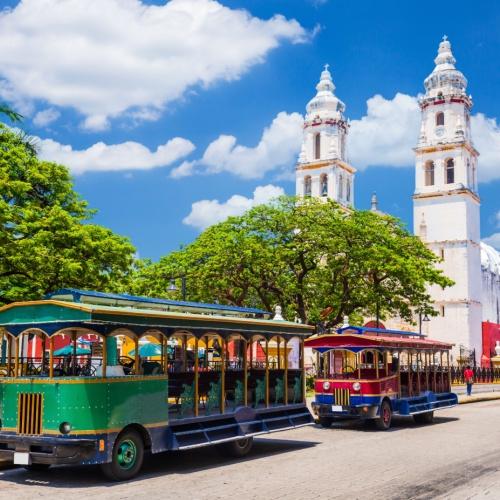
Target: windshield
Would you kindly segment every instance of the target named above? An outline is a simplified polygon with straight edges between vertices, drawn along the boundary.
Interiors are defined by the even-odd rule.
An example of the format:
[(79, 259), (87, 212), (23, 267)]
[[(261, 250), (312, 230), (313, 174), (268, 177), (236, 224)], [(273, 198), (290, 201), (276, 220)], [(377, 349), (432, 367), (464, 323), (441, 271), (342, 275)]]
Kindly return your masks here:
[(332, 350), (322, 354), (318, 354), (316, 362), (316, 367), (319, 377), (325, 378), (342, 379), (373, 379), (391, 375), (397, 372), (399, 359), (396, 355), (392, 356), (388, 351), (367, 350), (356, 353), (345, 350)]

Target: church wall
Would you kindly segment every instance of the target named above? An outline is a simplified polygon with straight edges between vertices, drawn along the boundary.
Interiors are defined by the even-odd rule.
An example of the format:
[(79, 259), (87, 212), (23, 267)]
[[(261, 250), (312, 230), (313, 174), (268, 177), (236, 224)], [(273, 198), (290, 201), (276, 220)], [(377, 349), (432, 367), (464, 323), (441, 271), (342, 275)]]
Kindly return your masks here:
[(500, 277), (489, 269), (483, 267), (481, 273), (482, 291), (483, 317), (483, 321), (487, 321), (493, 323), (500, 324)]
[(479, 241), (479, 207), (476, 201), (469, 195), (456, 195), (451, 194), (444, 196), (439, 196), (414, 199), (414, 231), (417, 236), (420, 232), (420, 225), (423, 213), (427, 227), (426, 242), (453, 240), (469, 240)]
[(444, 274), (455, 281), (455, 285), (443, 289), (437, 285), (433, 285), (430, 289), (431, 294), (437, 302), (442, 301), (464, 301), (471, 295), (470, 291), (471, 287), (476, 293), (476, 297), (479, 302), (480, 298), (480, 291), (479, 287), (474, 286), (469, 282), (467, 260), (468, 262), (468, 253), (467, 243), (449, 243), (447, 246), (441, 243), (433, 244), (429, 244), (430, 249), (439, 257), (444, 250), (444, 261), (437, 264), (436, 267), (444, 272)]
[(436, 125), (436, 116), (437, 112), (444, 112), (445, 123), (442, 127), (441, 135), (433, 134), (433, 136), (427, 138), (430, 143), (437, 144), (446, 140), (450, 140), (454, 138), (457, 127), (458, 125), (463, 130), (466, 136), (465, 138), (468, 139), (467, 135), (463, 104), (461, 103), (449, 102), (445, 102), (437, 106), (428, 106), (423, 113), (423, 121), (426, 131), (440, 130)]
[[(468, 186), (466, 163), (466, 159), (461, 154), (461, 148), (453, 151), (441, 151), (430, 153), (420, 154), (416, 163), (416, 184), (418, 187), (417, 193), (432, 193), (438, 190), (445, 190), (456, 189), (463, 186), (460, 185)], [(451, 184), (446, 184), (445, 169), (445, 162), (449, 159), (453, 159), (455, 167), (455, 183)], [(434, 184), (430, 186), (425, 186), (425, 173), (424, 169), (425, 165), (428, 161), (432, 161), (435, 167)]]
[(328, 196), (333, 199), (335, 199), (337, 191), (337, 181), (335, 171), (337, 169), (330, 164), (325, 166), (312, 169), (297, 170), (296, 175), (296, 196), (304, 196), (304, 177), (311, 177), (311, 196), (316, 197), (321, 197), (320, 188), (320, 179), (323, 174), (328, 176)]
[(461, 345), (469, 349), (476, 349), (476, 356), (478, 360), (482, 352), (481, 309), (479, 304), (452, 303), (446, 305), (445, 312), (445, 316), (430, 317), (430, 321), (423, 325), (423, 332), (431, 338), (455, 344), (452, 353), (452, 357), (455, 362), (458, 358)]

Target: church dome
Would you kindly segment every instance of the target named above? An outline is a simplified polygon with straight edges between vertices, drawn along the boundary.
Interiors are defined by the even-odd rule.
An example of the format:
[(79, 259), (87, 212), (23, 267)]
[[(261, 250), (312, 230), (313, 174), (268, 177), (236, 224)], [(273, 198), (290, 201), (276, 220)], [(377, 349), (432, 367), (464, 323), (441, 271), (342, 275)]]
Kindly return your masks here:
[(492, 247), (483, 242), (480, 243), (481, 251), (481, 264), (482, 268), (487, 270), (495, 274), (500, 277), (500, 253)]
[(334, 94), (335, 86), (332, 79), (332, 76), (328, 69), (328, 64), (327, 64), (321, 74), (320, 80), (316, 87), (317, 93), (314, 98), (310, 100), (306, 107), (307, 113), (307, 120), (312, 120), (316, 117), (324, 119), (332, 118), (335, 119), (342, 119), (342, 114), (345, 110), (345, 104)]
[(467, 84), (467, 80), (461, 71), (455, 68), (456, 61), (451, 50), (451, 44), (445, 35), (439, 46), (438, 54), (434, 61), (436, 65), (431, 74), (425, 79), (424, 83), (427, 93), (435, 97), (440, 94), (465, 94)]

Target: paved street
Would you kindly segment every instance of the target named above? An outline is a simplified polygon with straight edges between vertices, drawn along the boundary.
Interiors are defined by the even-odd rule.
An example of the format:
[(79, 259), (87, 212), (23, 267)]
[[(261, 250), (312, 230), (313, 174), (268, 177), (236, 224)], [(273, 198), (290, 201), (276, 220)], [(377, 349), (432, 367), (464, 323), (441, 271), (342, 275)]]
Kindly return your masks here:
[(0, 499), (41, 498), (102, 498), (111, 499), (132, 498), (219, 499), (223, 498), (314, 499), (347, 498), (419, 499), (428, 498), (500, 498), (500, 400), (460, 406), (440, 413), (433, 426), (418, 426), (407, 420), (399, 420), (393, 429), (385, 433), (357, 425), (338, 426), (329, 430), (313, 427), (278, 434), (258, 440), (251, 455), (242, 461), (223, 459), (210, 449), (156, 456), (149, 459), (140, 477), (131, 483), (113, 484), (105, 482), (97, 468), (58, 467), (43, 473), (28, 473), (21, 469), (0, 472)]

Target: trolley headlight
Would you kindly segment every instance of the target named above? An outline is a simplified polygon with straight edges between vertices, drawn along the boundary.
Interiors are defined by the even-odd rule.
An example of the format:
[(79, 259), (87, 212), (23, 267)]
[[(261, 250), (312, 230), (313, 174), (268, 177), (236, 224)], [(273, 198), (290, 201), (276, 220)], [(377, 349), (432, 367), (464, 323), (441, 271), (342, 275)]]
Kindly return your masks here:
[(330, 382), (326, 381), (324, 382), (323, 383), (323, 389), (325, 390), (329, 390), (330, 388)]
[(70, 433), (72, 428), (70, 423), (68, 422), (62, 422), (59, 427), (60, 433), (63, 434), (68, 434)]
[(355, 391), (359, 391), (361, 388), (361, 384), (358, 382), (354, 382), (352, 386), (353, 390)]

